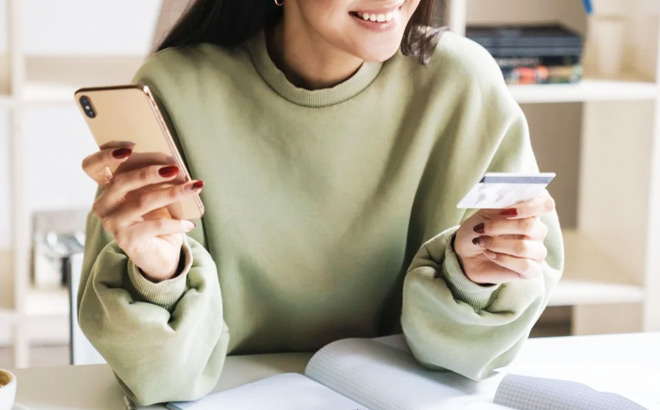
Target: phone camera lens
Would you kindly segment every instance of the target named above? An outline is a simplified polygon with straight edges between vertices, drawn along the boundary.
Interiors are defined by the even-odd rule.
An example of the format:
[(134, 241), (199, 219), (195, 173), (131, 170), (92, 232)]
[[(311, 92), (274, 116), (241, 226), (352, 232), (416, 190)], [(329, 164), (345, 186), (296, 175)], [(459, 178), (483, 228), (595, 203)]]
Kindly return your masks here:
[(95, 118), (96, 117), (96, 113), (88, 97), (85, 96), (81, 96), (79, 100), (86, 115), (91, 118)]

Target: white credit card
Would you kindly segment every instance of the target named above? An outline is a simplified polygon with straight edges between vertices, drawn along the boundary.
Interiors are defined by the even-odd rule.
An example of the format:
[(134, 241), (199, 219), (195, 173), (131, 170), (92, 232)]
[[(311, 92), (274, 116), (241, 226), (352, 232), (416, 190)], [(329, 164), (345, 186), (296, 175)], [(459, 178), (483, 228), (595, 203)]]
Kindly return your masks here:
[(556, 175), (555, 173), (522, 174), (518, 173), (486, 173), (482, 179), (475, 185), (458, 204), (456, 208), (495, 209), (503, 209), (518, 203), (533, 199), (541, 194)]

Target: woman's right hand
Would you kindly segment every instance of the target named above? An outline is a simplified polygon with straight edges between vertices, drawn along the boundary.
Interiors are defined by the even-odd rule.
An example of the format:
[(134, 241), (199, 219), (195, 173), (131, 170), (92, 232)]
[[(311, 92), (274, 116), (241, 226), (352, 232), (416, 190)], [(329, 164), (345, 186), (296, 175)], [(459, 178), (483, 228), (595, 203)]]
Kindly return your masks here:
[(132, 154), (131, 148), (105, 148), (85, 158), (82, 165), (83, 170), (102, 188), (102, 192), (93, 205), (92, 210), (102, 221), (103, 228), (113, 236), (118, 245), (150, 281), (159, 282), (174, 277), (177, 273), (183, 240), (183, 234), (191, 231), (196, 226), (190, 221), (173, 219), (165, 206), (189, 196), (194, 196), (203, 189), (203, 181), (191, 181), (163, 188), (156, 185), (174, 180), (179, 172), (178, 167), (170, 165), (152, 165), (114, 174), (109, 170), (126, 161)]

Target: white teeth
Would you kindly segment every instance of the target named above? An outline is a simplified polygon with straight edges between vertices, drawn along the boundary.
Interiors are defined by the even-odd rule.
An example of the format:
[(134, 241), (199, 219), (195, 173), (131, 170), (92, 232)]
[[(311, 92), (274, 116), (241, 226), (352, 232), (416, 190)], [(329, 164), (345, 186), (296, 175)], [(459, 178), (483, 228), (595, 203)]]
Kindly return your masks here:
[(373, 14), (356, 12), (357, 16), (362, 19), (366, 21), (379, 22), (388, 22), (392, 20), (397, 14), (398, 10), (394, 10), (389, 12), (385, 14)]

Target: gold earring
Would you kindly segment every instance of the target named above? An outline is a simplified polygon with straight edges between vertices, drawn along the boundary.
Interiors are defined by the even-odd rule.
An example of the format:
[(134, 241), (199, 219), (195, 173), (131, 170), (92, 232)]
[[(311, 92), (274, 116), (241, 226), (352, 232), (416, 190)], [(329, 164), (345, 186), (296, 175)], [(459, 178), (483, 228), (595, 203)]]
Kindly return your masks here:
[(284, 0), (280, 0), (278, 3), (278, 0), (274, 0), (275, 5), (279, 7), (282, 7), (284, 3)]

